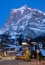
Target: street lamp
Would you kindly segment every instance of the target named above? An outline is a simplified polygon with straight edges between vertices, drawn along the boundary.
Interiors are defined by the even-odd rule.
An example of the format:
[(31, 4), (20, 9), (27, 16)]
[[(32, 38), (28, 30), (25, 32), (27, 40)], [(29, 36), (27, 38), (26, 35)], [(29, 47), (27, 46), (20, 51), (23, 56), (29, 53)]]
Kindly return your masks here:
[(37, 59), (39, 65), (39, 57), (38, 53), (39, 55), (38, 43), (37, 44), (37, 51), (36, 49), (37, 55)]

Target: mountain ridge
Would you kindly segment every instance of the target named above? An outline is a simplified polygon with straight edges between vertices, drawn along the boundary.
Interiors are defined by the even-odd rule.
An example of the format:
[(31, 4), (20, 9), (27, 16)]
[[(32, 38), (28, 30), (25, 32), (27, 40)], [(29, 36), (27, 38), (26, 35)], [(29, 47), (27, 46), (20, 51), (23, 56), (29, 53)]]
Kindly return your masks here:
[(18, 37), (21, 33), (25, 38), (28, 37), (34, 38), (42, 35), (42, 36), (45, 35), (45, 13), (37, 9), (34, 9), (30, 8), (26, 5), (24, 6), (23, 6), (20, 8), (16, 9), (12, 9), (9, 17), (7, 21), (0, 31), (0, 34), (4, 34), (6, 32), (7, 33), (8, 32), (13, 38), (13, 35), (15, 39), (17, 35)]

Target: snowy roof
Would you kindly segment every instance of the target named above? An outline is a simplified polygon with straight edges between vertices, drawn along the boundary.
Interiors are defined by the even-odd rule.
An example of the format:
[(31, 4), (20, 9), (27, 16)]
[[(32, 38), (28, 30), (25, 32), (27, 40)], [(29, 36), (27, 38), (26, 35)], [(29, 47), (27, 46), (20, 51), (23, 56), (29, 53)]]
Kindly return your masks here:
[(45, 50), (41, 49), (40, 50), (42, 55), (45, 56)]

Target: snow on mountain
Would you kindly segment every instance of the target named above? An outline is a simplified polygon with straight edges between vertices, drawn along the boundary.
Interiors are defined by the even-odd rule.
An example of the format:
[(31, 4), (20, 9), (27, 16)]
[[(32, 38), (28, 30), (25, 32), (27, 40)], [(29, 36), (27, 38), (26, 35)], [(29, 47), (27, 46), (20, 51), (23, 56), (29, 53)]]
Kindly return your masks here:
[(21, 34), (25, 37), (30, 37), (34, 38), (41, 35), (45, 35), (45, 13), (39, 10), (34, 8), (35, 9), (29, 8), (29, 7), (25, 5), (26, 6), (22, 6), (21, 8), (16, 9), (12, 9), (9, 17), (7, 21), (0, 31), (0, 34), (2, 34), (6, 32), (8, 32), (12, 37), (15, 36), (14, 38), (15, 38)]

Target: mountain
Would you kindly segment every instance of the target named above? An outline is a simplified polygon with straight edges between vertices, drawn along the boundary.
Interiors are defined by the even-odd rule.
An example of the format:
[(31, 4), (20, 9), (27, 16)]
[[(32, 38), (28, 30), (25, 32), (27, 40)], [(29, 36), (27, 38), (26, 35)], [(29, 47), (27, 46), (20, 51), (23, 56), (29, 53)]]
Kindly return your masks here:
[(16, 9), (12, 9), (10, 13), (10, 15), (7, 21), (4, 25), (0, 31), (0, 35), (5, 33), (9, 33), (7, 34), (11, 35), (11, 38), (15, 38), (15, 39), (19, 37), (17, 36), (23, 35), (24, 38), (30, 37), (31, 38), (35, 38), (41, 36), (45, 36), (45, 13), (37, 9), (33, 8), (34, 9), (27, 7), (29, 6), (25, 5), (20, 8)]

